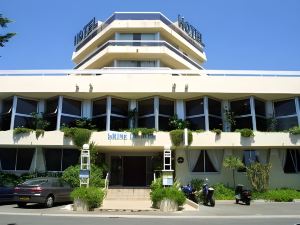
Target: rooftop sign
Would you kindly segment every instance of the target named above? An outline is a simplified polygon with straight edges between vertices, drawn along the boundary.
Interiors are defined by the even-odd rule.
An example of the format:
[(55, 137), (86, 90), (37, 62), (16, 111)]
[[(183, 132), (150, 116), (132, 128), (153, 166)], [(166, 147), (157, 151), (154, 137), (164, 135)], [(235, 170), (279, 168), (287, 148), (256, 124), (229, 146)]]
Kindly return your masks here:
[(89, 36), (90, 33), (97, 28), (97, 25), (95, 17), (89, 21), (75, 36), (74, 39), (74, 46), (78, 45), (80, 43)]
[(179, 14), (178, 17), (178, 24), (179, 28), (180, 28), (188, 34), (189, 36), (202, 45), (203, 45), (202, 40), (202, 34), (188, 22), (184, 21), (184, 17), (181, 17)]

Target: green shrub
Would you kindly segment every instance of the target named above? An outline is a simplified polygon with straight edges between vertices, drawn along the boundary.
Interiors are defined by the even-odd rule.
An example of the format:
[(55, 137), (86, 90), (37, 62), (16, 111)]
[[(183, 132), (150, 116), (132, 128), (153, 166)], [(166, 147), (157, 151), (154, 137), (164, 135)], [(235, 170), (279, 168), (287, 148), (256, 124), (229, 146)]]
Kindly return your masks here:
[(9, 173), (6, 173), (0, 172), (0, 184), (9, 184), (18, 185), (16, 184), (20, 183), (20, 179), (17, 175)]
[(192, 132), (201, 133), (205, 132), (205, 130), (201, 129), (197, 129), (199, 130), (195, 130)]
[(163, 187), (162, 182), (162, 178), (157, 178), (156, 180), (151, 183), (150, 187), (151, 191), (158, 189), (164, 188)]
[(92, 209), (100, 207), (102, 204), (104, 196), (104, 192), (102, 189), (95, 187), (82, 187), (74, 189), (71, 193), (71, 196), (73, 200), (79, 199), (83, 201), (87, 204), (88, 210), (92, 210)]
[(36, 136), (37, 140), (41, 135), (43, 138), (44, 134), (45, 131), (41, 129), (36, 129), (35, 133), (36, 131)]
[(31, 134), (29, 133), (33, 132), (33, 130), (29, 128), (21, 127), (16, 127), (18, 128), (14, 128), (13, 133), (13, 135), (24, 134)]
[(184, 194), (182, 191), (175, 187), (171, 186), (172, 187), (159, 188), (152, 190), (150, 196), (153, 203), (153, 206), (156, 207), (158, 203), (162, 201), (163, 199), (167, 199), (172, 200), (178, 204), (178, 206), (179, 206), (183, 205), (186, 199)]
[(81, 149), (84, 144), (88, 144), (91, 136), (91, 130), (86, 129), (82, 128), (78, 128), (74, 127), (71, 128), (65, 127), (61, 129), (64, 133), (65, 138), (66, 137), (70, 137), (75, 145), (79, 148)]
[(275, 190), (270, 190), (266, 192), (254, 192), (252, 196), (253, 196), (253, 199), (263, 199), (271, 201), (280, 202), (290, 202), (294, 200), (295, 199), (300, 199), (300, 192), (292, 189), (273, 189)]
[[(183, 144), (184, 136), (184, 130), (176, 129), (178, 130), (174, 130), (170, 131), (170, 136), (172, 143), (174, 146), (178, 146), (182, 144)], [(191, 144), (193, 140), (193, 136), (191, 131), (188, 131), (188, 145), (190, 145)]]
[(127, 130), (132, 133), (135, 136), (139, 136), (140, 133), (142, 136), (153, 135), (153, 134), (156, 130), (153, 128), (134, 128)]
[(261, 164), (257, 162), (249, 165), (246, 169), (247, 176), (251, 185), (253, 190), (255, 191), (262, 192), (267, 190), (269, 185), (269, 177), (271, 166), (271, 164)]
[(255, 136), (252, 130), (247, 128), (243, 128), (245, 129), (236, 129), (235, 132), (240, 132), (242, 137), (254, 137)]
[[(62, 178), (65, 182), (69, 183), (72, 187), (79, 187), (80, 185), (79, 177), (80, 165), (75, 165), (77, 166), (71, 166), (66, 169), (63, 173)], [(104, 187), (104, 179), (102, 179), (103, 175), (103, 171), (102, 168), (100, 168), (92, 164), (91, 167), (90, 180), (89, 180), (91, 188), (92, 187)]]
[(192, 189), (193, 187), (196, 191), (200, 191), (201, 190), (204, 183), (204, 180), (202, 179), (192, 179), (191, 182)]
[(230, 200), (235, 198), (235, 194), (234, 190), (230, 188), (225, 186), (224, 184), (220, 183), (213, 185), (213, 187), (215, 190), (214, 195), (215, 193), (215, 199), (220, 200)]
[(300, 126), (298, 127), (294, 127), (289, 129), (289, 133), (293, 135), (299, 135), (300, 133)]
[(215, 128), (211, 131), (217, 134), (215, 135), (219, 135), (223, 132), (222, 131), (221, 129), (215, 129)]

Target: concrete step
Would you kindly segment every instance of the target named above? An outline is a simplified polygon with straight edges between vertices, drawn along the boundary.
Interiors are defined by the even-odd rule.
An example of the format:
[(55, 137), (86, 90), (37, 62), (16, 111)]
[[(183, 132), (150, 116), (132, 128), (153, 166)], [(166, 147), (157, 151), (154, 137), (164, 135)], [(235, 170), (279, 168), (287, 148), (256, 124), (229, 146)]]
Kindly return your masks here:
[(108, 200), (123, 200), (121, 199), (128, 200), (149, 200), (150, 198), (150, 189), (148, 188), (108, 188), (106, 198)]

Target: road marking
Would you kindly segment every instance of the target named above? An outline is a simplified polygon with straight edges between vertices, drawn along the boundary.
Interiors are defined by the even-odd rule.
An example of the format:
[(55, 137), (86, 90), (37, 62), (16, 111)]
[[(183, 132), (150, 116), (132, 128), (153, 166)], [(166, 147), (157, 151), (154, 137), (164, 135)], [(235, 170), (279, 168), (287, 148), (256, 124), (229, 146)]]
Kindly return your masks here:
[(300, 215), (251, 215), (229, 216), (197, 216), (193, 215), (187, 216), (181, 216), (173, 215), (175, 216), (153, 215), (129, 215), (101, 214), (58, 214), (36, 213), (16, 213), (4, 212), (0, 212), (0, 215), (4, 215), (25, 216), (35, 216), (56, 217), (85, 217), (106, 218), (143, 218), (147, 219), (147, 218), (151, 219), (155, 218), (164, 219), (275, 219), (273, 218), (283, 219), (287, 218), (292, 219), (300, 219)]

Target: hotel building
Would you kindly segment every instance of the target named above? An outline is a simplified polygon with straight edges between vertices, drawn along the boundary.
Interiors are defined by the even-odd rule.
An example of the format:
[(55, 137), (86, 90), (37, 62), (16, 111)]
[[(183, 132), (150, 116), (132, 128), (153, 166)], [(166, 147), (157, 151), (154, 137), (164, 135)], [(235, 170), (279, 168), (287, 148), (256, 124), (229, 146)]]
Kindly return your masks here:
[[(285, 131), (292, 127), (300, 125), (300, 71), (219, 71), (205, 70), (202, 65), (207, 60), (201, 33), (181, 16), (174, 23), (160, 13), (122, 13), (116, 12), (104, 22), (92, 19), (74, 38), (75, 49), (71, 57), (76, 67), (72, 70), (32, 71), (0, 71), (0, 170), (20, 174), (26, 172), (43, 171), (61, 172), (69, 166), (77, 163), (80, 152), (73, 142), (60, 131), (62, 124), (67, 125), (81, 118), (90, 118), (96, 126), (97, 131), (92, 133), (91, 140), (109, 167), (110, 175), (110, 185), (133, 186), (148, 186), (153, 179), (153, 173), (163, 168), (164, 150), (171, 149), (173, 174), (183, 184), (187, 184), (194, 178), (202, 179), (207, 177), (211, 183), (222, 183), (232, 185), (232, 173), (221, 165), (224, 158), (231, 155), (239, 156), (247, 166), (254, 161), (272, 164), (270, 176), (270, 186), (300, 188), (300, 135), (293, 135)], [(181, 119), (189, 121), (194, 140), (190, 145), (173, 146), (170, 137), (169, 118), (176, 114)], [(43, 136), (37, 138), (35, 133), (14, 135), (13, 130), (18, 127), (30, 127), (33, 112), (43, 114), (50, 124)], [(127, 131), (134, 127), (156, 128), (154, 135), (136, 136)], [(254, 137), (241, 137), (241, 133), (233, 131), (244, 128), (249, 128), (254, 131)], [(241, 171), (237, 173), (237, 182), (248, 185), (246, 173)], [(234, 124), (230, 124), (225, 111), (233, 112)], [(137, 112), (135, 119), (130, 119), (129, 112)], [(219, 136), (211, 130), (220, 128), (222, 132)], [(194, 132), (201, 129), (205, 132)]]

